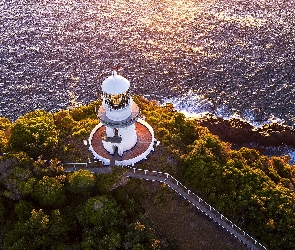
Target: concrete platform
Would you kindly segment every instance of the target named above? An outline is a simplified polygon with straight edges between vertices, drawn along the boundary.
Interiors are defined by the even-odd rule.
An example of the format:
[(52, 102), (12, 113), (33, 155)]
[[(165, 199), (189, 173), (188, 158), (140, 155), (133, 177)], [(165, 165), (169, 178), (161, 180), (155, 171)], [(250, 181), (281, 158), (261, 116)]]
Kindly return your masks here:
[(133, 165), (137, 162), (141, 161), (142, 159), (146, 159), (147, 155), (154, 150), (155, 139), (153, 130), (150, 125), (143, 120), (139, 118), (135, 125), (137, 136), (137, 142), (133, 148), (129, 150), (124, 152), (122, 156), (110, 154), (103, 146), (102, 141), (103, 134), (105, 134), (105, 126), (101, 123), (94, 128), (90, 136), (89, 141), (90, 146), (89, 150), (93, 153), (95, 159), (103, 162), (104, 165)]

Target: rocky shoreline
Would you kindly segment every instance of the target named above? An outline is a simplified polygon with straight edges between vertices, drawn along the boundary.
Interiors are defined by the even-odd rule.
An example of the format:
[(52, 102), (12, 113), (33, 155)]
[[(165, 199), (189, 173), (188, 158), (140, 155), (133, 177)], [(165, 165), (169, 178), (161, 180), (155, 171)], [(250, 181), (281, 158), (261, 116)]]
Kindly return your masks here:
[(234, 148), (239, 148), (243, 146), (257, 149), (260, 153), (268, 155), (280, 155), (287, 154), (287, 151), (295, 151), (295, 130), (287, 126), (276, 123), (267, 124), (260, 127), (255, 127), (245, 121), (236, 118), (232, 118), (227, 120), (213, 115), (208, 115), (201, 118), (197, 118), (198, 122), (203, 126), (208, 128), (210, 132), (218, 136), (222, 140), (231, 143)]

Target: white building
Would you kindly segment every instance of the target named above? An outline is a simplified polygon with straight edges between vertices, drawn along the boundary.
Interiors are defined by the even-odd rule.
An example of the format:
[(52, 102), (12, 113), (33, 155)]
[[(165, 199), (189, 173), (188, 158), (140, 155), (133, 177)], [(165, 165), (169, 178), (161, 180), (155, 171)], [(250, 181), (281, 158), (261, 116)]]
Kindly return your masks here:
[[(114, 70), (111, 75), (102, 83), (103, 100), (97, 114), (100, 124), (94, 128), (89, 139), (90, 149), (94, 155), (94, 158), (100, 160), (105, 164), (109, 164), (111, 159), (116, 158), (115, 165), (131, 165), (145, 158), (152, 151), (155, 140), (153, 130), (149, 124), (139, 118), (140, 112), (137, 105), (129, 94), (130, 81), (119, 75)], [(103, 149), (102, 148), (99, 142), (101, 142)], [(124, 152), (129, 152), (125, 154)]]
[(133, 148), (137, 141), (137, 136), (135, 127), (135, 123), (139, 116), (139, 110), (138, 106), (134, 103), (128, 92), (130, 86), (130, 82), (122, 76), (118, 75), (116, 71), (113, 71), (112, 75), (102, 82), (103, 99), (103, 103), (98, 112), (98, 117), (101, 123), (106, 126), (106, 136), (103, 141), (103, 146), (109, 153), (114, 154), (117, 147), (118, 153), (121, 157), (124, 151), (131, 150), (129, 149)]

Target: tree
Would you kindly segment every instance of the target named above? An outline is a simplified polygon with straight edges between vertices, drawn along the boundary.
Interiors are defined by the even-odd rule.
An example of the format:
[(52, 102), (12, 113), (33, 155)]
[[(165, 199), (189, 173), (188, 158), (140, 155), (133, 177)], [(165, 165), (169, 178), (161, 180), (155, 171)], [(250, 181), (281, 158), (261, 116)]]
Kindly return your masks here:
[(57, 249), (65, 249), (63, 243), (68, 241), (68, 233), (70, 230), (70, 226), (66, 217), (62, 215), (59, 209), (56, 209), (51, 211), (49, 219), (50, 219), (48, 225), (48, 233), (50, 237), (50, 239), (56, 244), (51, 244), (53, 245), (62, 246), (62, 248), (58, 247)]
[(58, 176), (61, 178), (65, 178), (64, 173), (64, 169), (59, 160), (55, 158), (56, 159), (51, 159), (50, 161), (46, 160), (44, 160), (40, 157), (35, 161), (33, 163), (33, 171), (36, 176), (40, 176), (42, 177), (46, 175), (47, 176), (49, 176), (53, 177)]
[(93, 229), (89, 229), (85, 231), (83, 236), (83, 240), (81, 244), (82, 249), (91, 249), (104, 250), (108, 249), (109, 250), (113, 250), (120, 249), (121, 243), (121, 238), (120, 233), (114, 232), (109, 233), (102, 237), (97, 237), (97, 234), (95, 228)]
[(74, 119), (72, 117), (67, 110), (63, 110), (56, 112), (53, 116), (56, 127), (59, 129), (61, 136), (70, 135), (73, 127), (75, 123)]
[(1, 227), (4, 223), (5, 219), (5, 207), (2, 203), (2, 200), (0, 195), (0, 225)]
[(78, 208), (77, 216), (79, 221), (83, 228), (83, 239), (81, 245), (83, 249), (117, 249), (121, 244), (121, 231), (124, 227), (125, 213), (117, 203), (112, 197), (102, 196), (96, 196), (88, 199), (86, 203)]
[(246, 159), (248, 165), (252, 165), (253, 164), (257, 161), (259, 160), (260, 156), (258, 151), (257, 150), (244, 147), (242, 147), (239, 151), (244, 159)]
[(8, 118), (6, 118), (0, 117), (0, 152), (5, 152), (10, 138), (11, 132), (10, 127), (11, 129), (11, 123)]
[(51, 240), (48, 237), (46, 232), (48, 229), (49, 216), (45, 214), (42, 210), (38, 210), (33, 209), (30, 219), (24, 222), (17, 222), (12, 230), (7, 233), (4, 238), (4, 249), (15, 249), (19, 250), (24, 249), (45, 249), (50, 247)]
[(20, 151), (22, 152), (16, 152), (18, 153), (12, 152), (6, 153), (2, 158), (3, 161), (7, 161), (9, 165), (8, 168), (10, 168), (17, 165), (22, 167), (26, 167), (31, 165), (32, 164), (32, 160), (29, 156), (29, 155), (24, 152)]
[(139, 243), (135, 244), (132, 248), (132, 250), (145, 250), (144, 246), (142, 244)]
[(34, 250), (41, 249), (65, 249), (65, 243), (68, 238), (67, 236), (68, 226), (64, 219), (61, 216), (59, 210), (53, 210), (50, 216), (45, 213), (42, 209), (37, 210), (33, 208), (31, 215), (29, 219), (25, 221), (20, 221), (15, 224), (13, 229), (6, 233), (4, 237), (4, 249), (15, 249), (19, 250), (26, 249), (30, 249)]
[(29, 219), (31, 215), (31, 213), (33, 209), (33, 205), (32, 203), (25, 200), (21, 200), (17, 202), (14, 207), (14, 212), (17, 214), (19, 221), (25, 221)]
[(291, 174), (291, 166), (288, 164), (289, 158), (283, 157), (275, 157), (275, 156), (271, 158), (271, 167), (275, 170), (276, 170), (280, 177), (283, 178), (290, 178)]
[(95, 110), (95, 106), (99, 103), (102, 103), (100, 102), (95, 102), (87, 106), (83, 106), (75, 108), (74, 108), (69, 111), (71, 116), (72, 116), (75, 121), (79, 121), (88, 118), (96, 118)]
[(123, 169), (121, 168), (113, 168), (113, 171), (110, 173), (102, 174), (98, 174), (96, 175), (97, 183), (97, 188), (100, 194), (105, 194), (111, 191), (113, 188), (119, 182), (120, 178), (122, 175), (120, 171)]
[(15, 166), (5, 172), (1, 174), (1, 180), (6, 189), (4, 191), (4, 195), (9, 198), (13, 200), (18, 200), (27, 195), (31, 194), (33, 190), (34, 185), (36, 181), (31, 170), (27, 167)]
[(92, 174), (87, 170), (80, 169), (79, 171), (68, 174), (67, 179), (67, 189), (71, 192), (77, 194), (88, 195), (92, 188), (95, 187), (96, 181), (95, 175)]
[(50, 152), (57, 146), (58, 140), (58, 135), (52, 114), (46, 112), (41, 110), (35, 110), (37, 111), (30, 112), (19, 118), (13, 124), (11, 128), (11, 135), (10, 139), (9, 144), (12, 150), (18, 151), (22, 151), (27, 152), (31, 156), (36, 158), (40, 155), (46, 155)]
[[(295, 216), (293, 204), (294, 191), (289, 188), (291, 167), (287, 163), (289, 158), (273, 157), (267, 160), (265, 156), (260, 156), (258, 151), (253, 149), (243, 148), (237, 151), (228, 149), (226, 145), (218, 140), (216, 137), (206, 135), (195, 141), (193, 145), (189, 146), (190, 152), (183, 158), (185, 167), (183, 167), (186, 179), (190, 184), (196, 193), (201, 193), (204, 199), (209, 200), (211, 204), (233, 221), (242, 226), (248, 232), (255, 237), (261, 240), (264, 244), (272, 249), (290, 249), (295, 240), (292, 234), (295, 227)], [(284, 237), (277, 236), (284, 235)]]
[(64, 202), (65, 198), (65, 190), (64, 185), (62, 182), (65, 180), (61, 180), (57, 177), (53, 177), (45, 176), (39, 181), (38, 181), (34, 188), (33, 195), (34, 198), (39, 202), (41, 206), (56, 206), (60, 205)]
[(156, 237), (154, 229), (145, 225), (141, 222), (137, 221), (134, 223), (129, 224), (127, 233), (126, 233), (123, 244), (124, 249), (161, 249), (160, 246), (161, 245), (160, 241)]
[(113, 230), (111, 229), (121, 224), (125, 215), (125, 211), (121, 210), (117, 203), (113, 198), (104, 196), (95, 196), (97, 197), (93, 197), (89, 198), (85, 205), (84, 209), (86, 214), (87, 219), (90, 224), (101, 228), (101, 230), (108, 232)]
[(80, 139), (88, 137), (91, 131), (98, 123), (98, 122), (97, 118), (93, 119), (88, 118), (81, 120), (75, 123), (75, 126), (73, 126), (72, 131), (73, 132), (72, 135), (73, 137), (82, 138)]
[(107, 235), (102, 238), (99, 243), (98, 248), (102, 250), (108, 249), (109, 250), (115, 250), (119, 248), (121, 244), (121, 237), (119, 233), (117, 233), (113, 232), (113, 233)]

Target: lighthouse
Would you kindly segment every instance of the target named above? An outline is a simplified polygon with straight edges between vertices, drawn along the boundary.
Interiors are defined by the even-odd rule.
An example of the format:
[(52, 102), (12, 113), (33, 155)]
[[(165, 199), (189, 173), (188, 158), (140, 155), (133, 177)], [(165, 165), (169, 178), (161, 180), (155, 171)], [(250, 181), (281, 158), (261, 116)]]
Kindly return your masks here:
[(116, 165), (133, 165), (140, 160), (145, 159), (150, 152), (154, 150), (154, 145), (156, 141), (154, 137), (154, 131), (150, 125), (140, 118), (140, 111), (138, 106), (133, 100), (129, 93), (130, 83), (127, 79), (120, 75), (114, 70), (111, 75), (104, 80), (101, 85), (102, 95), (102, 103), (98, 110), (97, 115), (99, 123), (93, 130), (89, 138), (90, 150), (93, 154), (95, 159), (102, 161), (105, 165), (109, 165), (113, 160)]
[(105, 136), (103, 139), (103, 146), (109, 153), (114, 154), (116, 149), (118, 150), (118, 155), (122, 156), (124, 151), (131, 150), (129, 149), (133, 148), (137, 141), (137, 136), (135, 126), (135, 124), (139, 116), (139, 109), (136, 103), (133, 102), (132, 98), (129, 93), (130, 82), (122, 76), (118, 75), (116, 71), (113, 71), (111, 76), (102, 82), (103, 101), (98, 112), (98, 118), (102, 124), (106, 126)]

